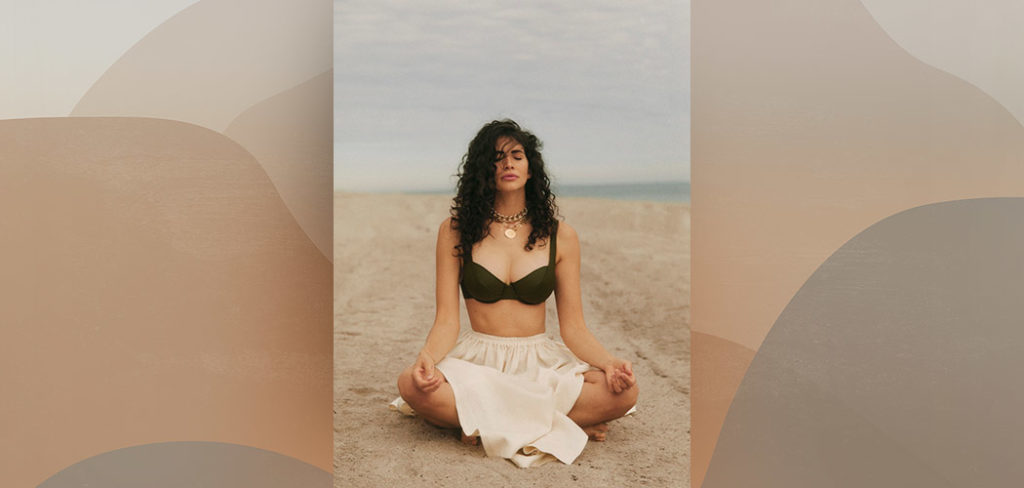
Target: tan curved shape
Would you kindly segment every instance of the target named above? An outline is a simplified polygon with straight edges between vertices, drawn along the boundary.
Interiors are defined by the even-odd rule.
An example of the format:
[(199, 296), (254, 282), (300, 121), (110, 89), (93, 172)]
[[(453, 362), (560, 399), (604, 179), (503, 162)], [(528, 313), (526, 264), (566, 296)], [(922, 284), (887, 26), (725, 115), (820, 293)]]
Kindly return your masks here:
[[(698, 438), (710, 446), (699, 450), (694, 449), (691, 455), (692, 467), (701, 466), (708, 467), (717, 442), (718, 428), (723, 424), (734, 394), (738, 388), (748, 367), (755, 355), (756, 351), (716, 336), (694, 331), (691, 335), (692, 348), (691, 385), (691, 400), (692, 410), (700, 410), (706, 414), (701, 422), (694, 421), (691, 426), (691, 447)], [(691, 485), (697, 487), (702, 483), (705, 471), (701, 471), (700, 479), (691, 474)]]
[(33, 486), (67, 466), (98, 453), (132, 445), (181, 440), (225, 442), (263, 448), (331, 470), (331, 266), (298, 226), (259, 164), (243, 148), (221, 134), (180, 122), (132, 117), (0, 120), (0, 221), (5, 229), (0, 240), (0, 266), (11, 279), (0, 280), (0, 305), (5, 326), (0, 328), (0, 383), (5, 386), (0, 418), (6, 419), (0, 444), (0, 471), (10, 486)]
[(202, 0), (167, 20), (125, 53), (84, 95), (72, 112), (72, 116), (125, 116), (154, 117), (187, 122), (222, 132), (241, 111), (332, 68), (332, 3), (326, 0), (300, 0), (284, 2), (273, 0)]
[(262, 101), (240, 114), (223, 133), (240, 144), (256, 157), (273, 182), (285, 204), (302, 228), (329, 261), (333, 258), (331, 251), (332, 233), (332, 140), (333, 136), (332, 71), (327, 71), (295, 87)]
[[(1007, 110), (975, 87), (915, 59), (889, 38), (857, 0), (800, 1), (783, 5), (746, 0), (694, 3), (693, 56), (693, 330), (756, 350), (782, 309), (818, 265), (852, 236), (876, 221), (901, 210), (938, 201), (1024, 194), (1024, 129)], [(695, 398), (692, 481), (700, 487), (711, 452), (728, 402), (701, 402)], [(733, 359), (695, 351), (694, 384), (719, 382), (714, 398), (731, 398), (745, 368), (729, 368), (739, 377), (701, 377), (717, 364)]]
[(973, 84), (994, 98), (1011, 112), (1019, 122), (1024, 123), (1024, 81), (1024, 44), (1021, 40), (1020, 27), (1024, 17), (1024, 3), (1014, 0), (988, 0), (977, 3), (947, 0), (861, 0), (878, 24), (902, 47), (912, 55), (926, 63), (950, 73)]

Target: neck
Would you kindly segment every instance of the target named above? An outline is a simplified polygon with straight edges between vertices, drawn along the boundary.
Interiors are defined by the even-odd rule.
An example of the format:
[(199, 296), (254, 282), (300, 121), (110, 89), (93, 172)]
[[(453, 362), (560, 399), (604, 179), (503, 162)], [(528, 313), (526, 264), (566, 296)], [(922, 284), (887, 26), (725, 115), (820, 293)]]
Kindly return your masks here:
[(525, 190), (508, 193), (500, 192), (496, 195), (494, 205), (494, 210), (503, 215), (513, 215), (521, 211), (526, 207), (525, 194)]

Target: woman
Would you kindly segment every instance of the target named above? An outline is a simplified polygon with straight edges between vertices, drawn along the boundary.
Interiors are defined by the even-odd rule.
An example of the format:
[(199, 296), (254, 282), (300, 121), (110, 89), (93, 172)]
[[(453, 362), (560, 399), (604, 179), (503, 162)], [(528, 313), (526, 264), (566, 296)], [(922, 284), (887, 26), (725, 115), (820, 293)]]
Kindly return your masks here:
[[(554, 457), (570, 464), (582, 450), (588, 439), (604, 440), (608, 421), (625, 415), (636, 402), (638, 389), (631, 363), (611, 355), (588, 330), (583, 319), (579, 280), (580, 252), (577, 235), (570, 225), (556, 221), (556, 209), (540, 151), (541, 141), (509, 119), (486, 124), (473, 139), (462, 162), (451, 217), (440, 226), (436, 251), (436, 317), (423, 348), (412, 366), (401, 373), (397, 382), (401, 397), (391, 405), (409, 414), (411, 409), (436, 426), (462, 429), (464, 442), (475, 443), (478, 435), (488, 455), (506, 457), (523, 468)], [(554, 291), (563, 346), (545, 336), (545, 300)], [(461, 286), (472, 330), (459, 337), (459, 291)]]

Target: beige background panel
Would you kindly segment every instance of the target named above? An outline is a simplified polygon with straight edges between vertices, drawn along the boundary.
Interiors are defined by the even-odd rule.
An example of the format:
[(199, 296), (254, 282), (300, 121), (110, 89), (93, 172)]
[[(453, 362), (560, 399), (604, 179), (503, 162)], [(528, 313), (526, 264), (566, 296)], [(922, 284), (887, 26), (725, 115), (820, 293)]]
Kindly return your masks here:
[[(693, 329), (756, 350), (783, 308), (816, 267), (846, 241), (871, 224), (891, 214), (923, 204), (956, 199), (1024, 194), (1024, 131), (1008, 109), (976, 87), (912, 57), (883, 31), (860, 3), (850, 0), (791, 2), (785, 5), (740, 0), (721, 2), (698, 2), (693, 5), (693, 110), (694, 294)], [(717, 437), (717, 420), (725, 414), (697, 401), (693, 424), (703, 424), (699, 431)], [(710, 440), (694, 439), (694, 460), (709, 459)], [(705, 468), (695, 462), (692, 475), (696, 486)], [(737, 378), (717, 378), (724, 385), (739, 383)], [(697, 352), (697, 360), (720, 361)]]
[(996, 99), (1012, 113), (1020, 122), (1024, 123), (1024, 82), (1024, 63), (1019, 62), (1024, 56), (1024, 44), (1021, 40), (1020, 28), (1024, 13), (1024, 3), (1014, 0), (987, 0), (972, 2), (921, 0), (861, 0), (872, 16), (893, 40), (915, 57), (937, 68), (948, 72), (973, 84)]
[(0, 50), (0, 64), (3, 68), (3, 75), (0, 79), (0, 119), (67, 116), (92, 84), (130, 47), (167, 19), (197, 0), (149, 0), (145, 2), (124, 2), (116, 0), (85, 2), (74, 0), (50, 0), (46, 2), (3, 2), (0, 29), (4, 36), (4, 48)]
[(269, 0), (202, 0), (167, 20), (133, 46), (97, 80), (72, 111), (72, 116), (141, 116), (183, 121), (226, 133), (249, 150), (263, 166), (298, 223), (330, 261), (330, 231), (333, 118), (332, 113), (331, 2), (324, 0), (303, 0), (288, 2)]
[(219, 131), (223, 131), (236, 116), (256, 103), (332, 69), (332, 3), (324, 0), (202, 0), (167, 20), (125, 53), (86, 93), (71, 114), (77, 116), (106, 115), (156, 117), (188, 122)]
[(294, 87), (273, 96), (253, 106), (234, 119), (223, 133), (243, 146), (261, 163), (292, 215), (325, 257), (332, 260), (331, 243), (333, 139), (332, 71), (326, 71)]
[(7, 323), (0, 330), (0, 383), (5, 384), (5, 401), (0, 407), (6, 441), (0, 445), (0, 471), (11, 486), (35, 485), (66, 466), (96, 454), (131, 445), (174, 440), (204, 440), (242, 444), (277, 452), (330, 470), (330, 265), (297, 225), (259, 164), (242, 148), (225, 136), (188, 124), (152, 119), (118, 118), (0, 120), (0, 218), (6, 230), (0, 238), (0, 265), (12, 279), (3, 281), (0, 302)]

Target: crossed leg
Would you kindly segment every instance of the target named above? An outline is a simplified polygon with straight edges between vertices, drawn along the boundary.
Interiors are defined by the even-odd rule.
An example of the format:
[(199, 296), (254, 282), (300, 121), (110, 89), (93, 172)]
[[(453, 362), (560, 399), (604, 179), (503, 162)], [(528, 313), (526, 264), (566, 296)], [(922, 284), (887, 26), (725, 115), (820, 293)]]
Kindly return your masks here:
[[(438, 388), (432, 392), (426, 393), (417, 388), (412, 377), (413, 367), (410, 366), (399, 375), (398, 386), (401, 397), (421, 416), (429, 423), (438, 427), (460, 429), (453, 390), (440, 370), (436, 369), (434, 373), (442, 376), (441, 382)], [(467, 436), (460, 430), (461, 438), (464, 443), (475, 445), (477, 441), (476, 437)]]
[[(588, 371), (584, 376), (584, 383), (579, 396), (568, 416), (594, 440), (604, 441), (608, 430), (607, 422), (621, 417), (635, 405), (638, 395), (638, 386), (634, 386), (620, 393), (615, 393), (608, 388), (603, 371)], [(412, 377), (413, 368), (409, 367), (400, 374), (398, 384), (400, 395), (411, 407), (429, 423), (444, 428), (460, 428), (453, 390), (443, 375), (441, 383), (436, 390), (426, 393), (417, 388)], [(476, 440), (462, 434), (463, 442), (475, 444)], [(441, 374), (439, 370), (435, 369), (435, 374)]]
[(622, 417), (635, 405), (638, 397), (638, 386), (634, 385), (630, 388), (619, 393), (614, 392), (608, 388), (604, 371), (589, 371), (584, 374), (584, 382), (581, 392), (568, 416), (588, 434), (590, 438), (599, 441), (605, 440), (608, 430), (607, 422)]

